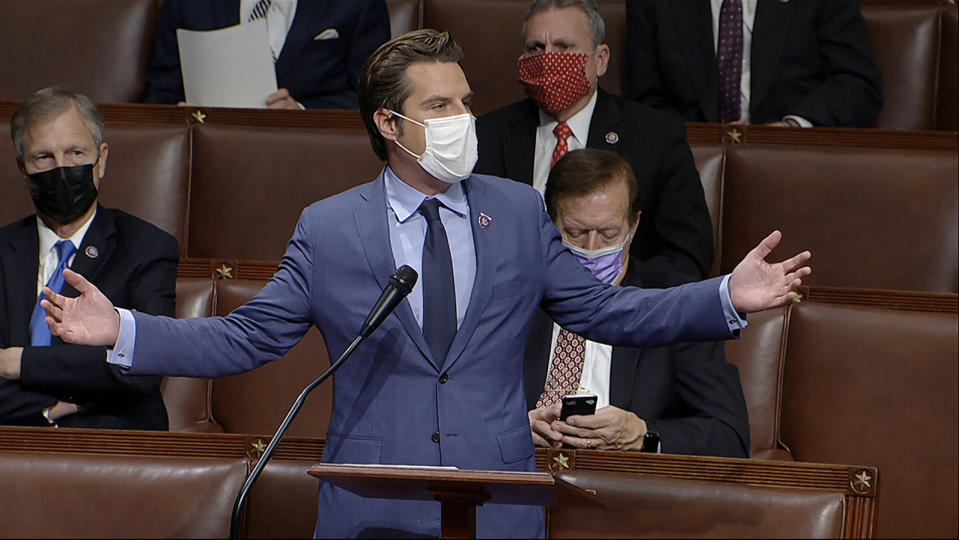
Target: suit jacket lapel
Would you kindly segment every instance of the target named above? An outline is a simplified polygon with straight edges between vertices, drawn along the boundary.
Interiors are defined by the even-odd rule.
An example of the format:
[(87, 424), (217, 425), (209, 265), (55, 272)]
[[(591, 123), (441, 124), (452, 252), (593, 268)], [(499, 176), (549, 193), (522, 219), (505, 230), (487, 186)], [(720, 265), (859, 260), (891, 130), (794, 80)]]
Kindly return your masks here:
[[(110, 209), (98, 207), (96, 215), (87, 231), (70, 267), (74, 271), (81, 274), (89, 281), (95, 283), (99, 274), (110, 258), (116, 246), (116, 212)], [(79, 296), (79, 292), (66, 282), (62, 292), (65, 296), (74, 297)]]
[(9, 243), (0, 262), (4, 279), (3, 285), (6, 302), (6, 318), (9, 331), (7, 346), (23, 346), (29, 344), (29, 323), (37, 301), (36, 290), (37, 275), (39, 267), (39, 243), (35, 219), (31, 217), (23, 221), (21, 226)]
[(590, 122), (589, 132), (587, 136), (587, 147), (615, 151), (615, 145), (618, 144), (619, 138), (612, 139), (613, 143), (607, 142), (607, 133), (616, 132), (622, 120), (623, 114), (622, 109), (616, 101), (610, 98), (610, 94), (599, 88), (596, 102)]
[(718, 70), (715, 58), (712, 16), (709, 0), (668, 0), (671, 5), (675, 32), (688, 68), (688, 74), (694, 87), (703, 116), (709, 121), (714, 122), (719, 121), (719, 93)]
[(466, 348), (487, 305), (492, 292), (492, 285), (498, 258), (495, 248), (499, 229), (491, 227), (483, 228), (478, 225), (480, 214), (486, 213), (495, 220), (494, 208), (508, 208), (507, 204), (497, 204), (497, 201), (491, 201), (485, 185), (466, 179), (463, 184), (469, 205), (471, 227), (476, 257), (476, 272), (469, 304), (462, 323), (451, 345), (444, 364), (445, 369), (453, 365)]
[(509, 119), (511, 129), (507, 130), (502, 139), (505, 173), (505, 177), (532, 185), (536, 137), (536, 130), (539, 124), (538, 107), (530, 98), (520, 103), (516, 114)]
[(758, 0), (753, 27), (751, 49), (750, 117), (757, 110), (769, 91), (779, 64), (783, 49), (786, 36), (792, 23), (794, 7), (799, 2), (787, 2), (768, 0)]
[[(358, 192), (364, 202), (354, 207), (354, 221), (360, 241), (372, 275), (381, 289), (385, 288), (389, 282), (389, 278), (396, 270), (390, 243), (389, 226), (387, 220), (385, 184), (382, 173), (378, 181), (366, 185)], [(408, 301), (404, 300), (399, 304), (394, 312), (404, 329), (422, 353), (434, 367), (438, 367), (431, 357), (430, 350), (420, 327), (416, 321)]]
[(630, 347), (613, 347), (612, 349), (609, 389), (609, 403), (623, 409), (629, 410), (635, 382), (634, 378), (638, 370), (637, 369), (643, 350)]
[(329, 4), (329, 0), (310, 0), (297, 2), (293, 22), (276, 63), (276, 71), (278, 79), (285, 74), (301, 51), (315, 36), (316, 29), (321, 27), (323, 16)]

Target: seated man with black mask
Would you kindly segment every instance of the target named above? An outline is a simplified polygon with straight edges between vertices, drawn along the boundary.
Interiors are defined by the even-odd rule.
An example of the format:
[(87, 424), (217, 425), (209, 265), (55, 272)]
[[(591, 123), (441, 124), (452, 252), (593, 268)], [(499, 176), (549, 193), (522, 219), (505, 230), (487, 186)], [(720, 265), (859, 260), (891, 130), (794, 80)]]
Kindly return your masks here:
[(67, 344), (53, 337), (37, 300), (44, 285), (61, 291), (74, 297), (78, 293), (63, 282), (63, 268), (70, 268), (96, 283), (113, 302), (142, 312), (174, 316), (175, 288), (179, 250), (175, 238), (153, 225), (119, 210), (104, 208), (97, 203), (99, 186), (105, 173), (109, 147), (103, 140), (103, 116), (95, 104), (87, 97), (62, 88), (46, 88), (27, 99), (13, 115), (10, 127), (19, 167), (38, 213), (0, 228), (0, 398), (0, 424), (38, 426), (167, 430), (167, 416), (159, 389), (160, 377), (121, 377), (118, 368), (106, 363), (107, 348)]
[[(737, 368), (725, 360), (723, 342), (678, 343), (659, 347), (639, 348), (613, 346), (590, 341), (557, 325), (542, 311), (533, 322), (525, 352), (524, 375), (531, 428), (535, 444), (542, 446), (583, 448), (748, 457), (750, 437), (746, 405)], [(547, 210), (574, 256), (601, 281), (615, 285), (663, 288), (694, 279), (676, 272), (650, 266), (630, 256), (630, 247), (640, 220), (642, 195), (640, 185), (628, 161), (612, 151), (585, 149), (570, 152), (551, 169), (545, 191)], [(596, 396), (596, 412), (592, 415), (577, 415), (559, 421), (563, 396), (578, 394)]]

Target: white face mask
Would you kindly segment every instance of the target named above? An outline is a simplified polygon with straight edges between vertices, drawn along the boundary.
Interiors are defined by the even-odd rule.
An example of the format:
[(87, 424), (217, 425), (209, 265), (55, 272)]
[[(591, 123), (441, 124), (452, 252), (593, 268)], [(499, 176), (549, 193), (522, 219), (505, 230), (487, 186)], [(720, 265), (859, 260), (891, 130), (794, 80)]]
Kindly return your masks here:
[(455, 184), (470, 176), (478, 158), (478, 146), (475, 128), (475, 117), (468, 113), (459, 115), (425, 120), (425, 124), (413, 120), (391, 110), (391, 113), (424, 128), (426, 137), (426, 149), (422, 155), (417, 155), (405, 147), (397, 140), (395, 141), (398, 146), (415, 158), (422, 168), (437, 179), (450, 184)]

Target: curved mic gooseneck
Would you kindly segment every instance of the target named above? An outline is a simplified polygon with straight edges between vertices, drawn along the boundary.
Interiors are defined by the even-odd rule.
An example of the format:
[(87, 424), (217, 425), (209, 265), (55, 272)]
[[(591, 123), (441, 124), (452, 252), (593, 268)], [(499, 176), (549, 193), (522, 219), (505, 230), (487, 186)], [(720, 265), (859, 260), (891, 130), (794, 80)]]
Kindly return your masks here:
[(297, 398), (239, 492), (235, 501), (231, 519), (230, 536), (233, 540), (239, 538), (240, 518), (248, 493), (266, 465), (283, 436), (303, 405), (308, 394), (331, 375), (351, 356), (354, 351), (392, 312), (403, 299), (410, 293), (418, 278), (417, 272), (407, 265), (403, 265), (390, 277), (389, 282), (364, 322), (358, 335), (332, 366), (306, 387)]

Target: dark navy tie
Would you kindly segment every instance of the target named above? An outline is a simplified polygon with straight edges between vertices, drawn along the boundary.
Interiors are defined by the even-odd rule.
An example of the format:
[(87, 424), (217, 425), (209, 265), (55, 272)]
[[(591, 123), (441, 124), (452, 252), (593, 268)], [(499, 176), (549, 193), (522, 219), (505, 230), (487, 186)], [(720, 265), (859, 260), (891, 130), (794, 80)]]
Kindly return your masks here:
[[(58, 265), (45, 286), (58, 293), (62, 291), (65, 281), (63, 273), (68, 266), (68, 261), (76, 249), (73, 243), (68, 240), (61, 240), (54, 245), (58, 253)], [(45, 320), (46, 314), (40, 303), (43, 297), (42, 292), (38, 299), (30, 324), (31, 346), (49, 346), (52, 341), (52, 335), (48, 325)]]
[(719, 32), (717, 54), (720, 89), (720, 103), (721, 121), (725, 123), (739, 120), (741, 116), (741, 85), (743, 54), (743, 11), (742, 0), (724, 0), (721, 7), (719, 21)]
[(421, 205), (419, 211), (427, 220), (427, 229), (424, 244), (422, 262), (423, 308), (423, 328), (424, 334), (436, 361), (441, 367), (455, 335), (457, 321), (455, 292), (452, 263), (447, 235), (439, 214), (440, 202), (435, 199), (427, 199)]

